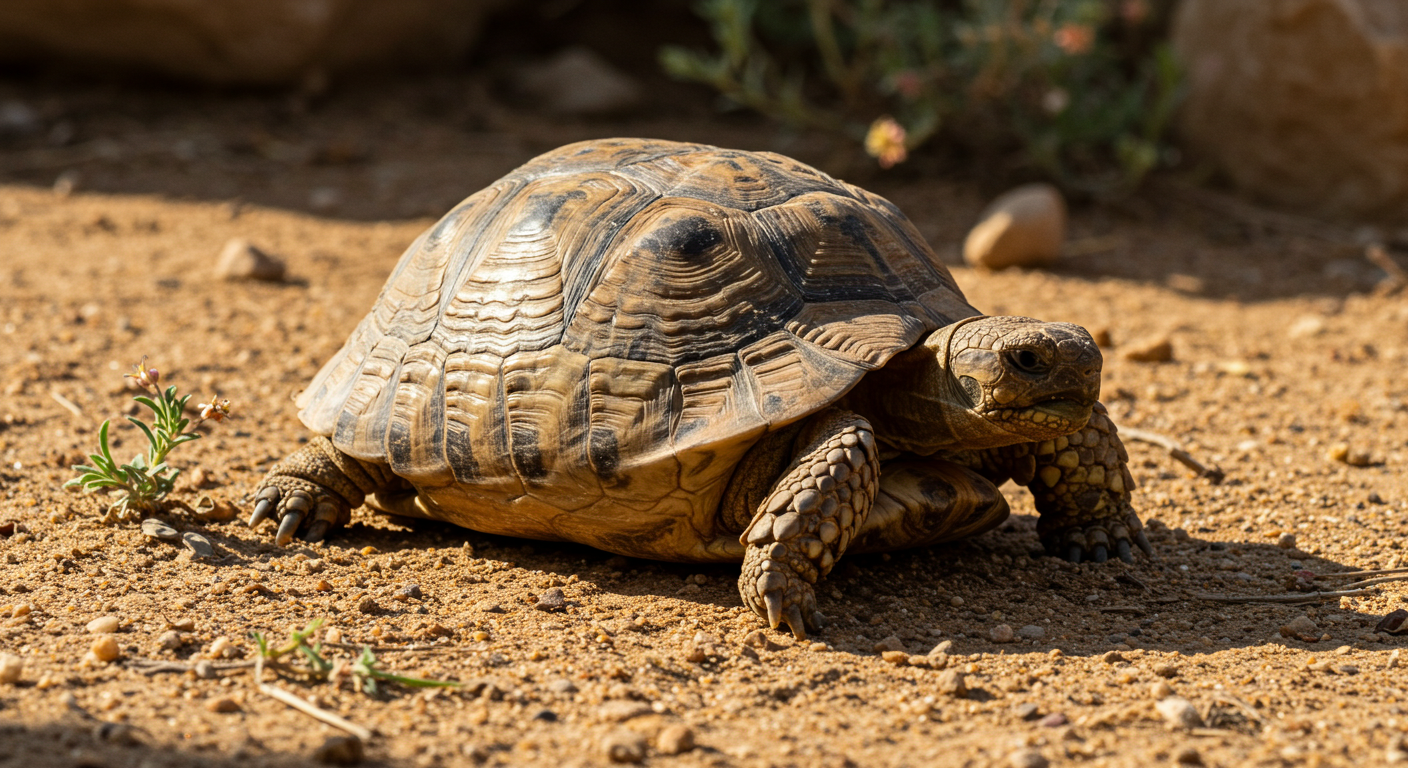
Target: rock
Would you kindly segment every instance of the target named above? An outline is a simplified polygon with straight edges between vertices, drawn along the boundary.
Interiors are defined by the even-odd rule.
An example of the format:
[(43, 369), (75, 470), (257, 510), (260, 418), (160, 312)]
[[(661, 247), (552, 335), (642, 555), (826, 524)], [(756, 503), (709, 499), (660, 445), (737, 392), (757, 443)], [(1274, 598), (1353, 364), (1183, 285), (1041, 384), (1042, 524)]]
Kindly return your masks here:
[(1011, 768), (1047, 768), (1049, 762), (1037, 748), (1023, 748), (1012, 753), (1007, 760)]
[(891, 635), (875, 643), (872, 648), (876, 653), (883, 653), (887, 651), (904, 651), (905, 647), (902, 641), (896, 635)]
[(416, 584), (405, 584), (397, 590), (393, 595), (394, 599), (404, 602), (414, 599), (418, 600), (422, 598), (423, 594), (421, 588)]
[(96, 70), (116, 69), (155, 72), (185, 80), (225, 85), (301, 85), (310, 92), (326, 86), (328, 75), (349, 71), (385, 70), (456, 64), (469, 52), (488, 14), (504, 4), (503, 0), (319, 0), (252, 0), (201, 2), (182, 0), (8, 0), (0, 5), (0, 49), (8, 60), (60, 59)]
[(1333, 216), (1367, 218), (1398, 216), (1408, 204), (1408, 87), (1408, 10), (1396, 0), (1186, 0), (1179, 4), (1171, 32), (1173, 46), (1184, 67), (1187, 92), (1180, 114), (1181, 132), (1190, 147), (1220, 165), (1236, 185), (1273, 202)]
[(1279, 548), (1288, 550), (1292, 550), (1296, 549), (1297, 543), (1296, 536), (1292, 533), (1282, 533), (1278, 538), (1276, 543)]
[(1039, 625), (1030, 624), (1024, 626), (1017, 630), (1017, 635), (1023, 639), (1034, 640), (1044, 639), (1045, 629)]
[(173, 527), (163, 521), (153, 518), (147, 518), (142, 521), (140, 525), (140, 529), (143, 534), (149, 537), (165, 540), (175, 540), (181, 537), (179, 532)]
[(120, 620), (114, 616), (103, 616), (92, 620), (85, 627), (87, 632), (94, 634), (109, 634), (117, 631), (120, 625)]
[(548, 612), (565, 610), (566, 602), (562, 589), (555, 587), (547, 590), (540, 595), (534, 607), (536, 610)]
[(15, 655), (6, 653), (0, 655), (0, 684), (12, 685), (18, 682), (22, 677), (24, 665), (24, 660)]
[(504, 613), (502, 605), (497, 602), (490, 600), (479, 601), (474, 607), (474, 610), (485, 613)]
[(216, 277), (225, 280), (253, 280), (271, 282), (281, 282), (285, 275), (285, 266), (282, 261), (266, 253), (243, 238), (233, 238), (226, 243), (219, 256), (215, 269)]
[(1306, 642), (1316, 642), (1320, 639), (1321, 633), (1316, 623), (1307, 616), (1301, 615), (1280, 628), (1280, 634), (1284, 637), (1299, 639)]
[(1190, 746), (1184, 746), (1179, 748), (1174, 757), (1175, 762), (1181, 765), (1203, 765), (1202, 757), (1196, 747)]
[(981, 214), (978, 222), (969, 233), (964, 244), (964, 260), (971, 266), (997, 270), (1013, 267), (1036, 267), (1049, 265), (1058, 260), (1066, 229), (1066, 206), (1060, 192), (1050, 184), (1029, 184), (1014, 189), (996, 198)]
[(929, 652), (929, 656), (934, 656), (951, 653), (953, 646), (953, 640), (944, 640), (935, 645)]
[(119, 646), (115, 639), (110, 635), (104, 635), (93, 641), (90, 650), (94, 658), (103, 662), (110, 662), (117, 659), (121, 654)]
[(515, 78), (516, 89), (543, 111), (565, 115), (603, 115), (625, 111), (640, 104), (643, 89), (634, 79), (618, 70), (596, 53), (584, 47), (574, 46), (562, 50), (546, 61), (520, 69)]
[(1171, 727), (1189, 729), (1203, 726), (1203, 720), (1192, 703), (1182, 697), (1172, 696), (1156, 702), (1155, 708)]
[(957, 698), (965, 698), (968, 693), (965, 676), (955, 669), (948, 669), (939, 674), (935, 687), (939, 693)]
[(1373, 462), (1371, 455), (1367, 450), (1353, 447), (1349, 443), (1340, 442), (1332, 445), (1327, 452), (1327, 457), (1334, 461), (1357, 467), (1363, 467), (1370, 466)]
[(231, 653), (234, 647), (232, 642), (226, 636), (221, 636), (212, 641), (205, 655), (207, 659), (220, 659), (225, 657)]
[(1158, 337), (1156, 338), (1146, 339), (1132, 343), (1125, 348), (1122, 354), (1125, 359), (1133, 362), (1156, 363), (1168, 362), (1173, 360), (1173, 349), (1171, 341), (1166, 337)]
[(202, 522), (225, 522), (235, 519), (238, 515), (238, 510), (231, 504), (224, 502), (218, 502), (207, 495), (202, 495), (193, 509), (196, 515)]
[(695, 740), (693, 731), (689, 726), (682, 724), (673, 724), (663, 728), (656, 737), (656, 750), (665, 755), (676, 755), (691, 751), (695, 746)]
[(907, 666), (910, 656), (906, 651), (900, 650), (893, 650), (891, 651), (882, 651), (881, 656), (885, 662), (899, 666)]
[(179, 632), (175, 630), (167, 630), (160, 635), (157, 640), (158, 646), (166, 650), (175, 650), (182, 646), (183, 641)]
[(578, 689), (572, 681), (567, 679), (557, 679), (548, 684), (548, 689), (554, 693), (565, 694), (576, 692)]
[(1166, 699), (1174, 695), (1174, 691), (1171, 685), (1167, 682), (1163, 680), (1159, 680), (1152, 684), (1150, 688), (1151, 697), (1157, 700), (1161, 700)]
[(181, 535), (183, 543), (190, 552), (192, 559), (203, 559), (212, 558), (216, 555), (213, 546), (205, 537), (197, 533), (188, 531)]
[(1028, 702), (1016, 705), (1013, 709), (1013, 714), (1023, 720), (1034, 720), (1040, 717), (1040, 711), (1038, 705)]
[(208, 660), (202, 660), (195, 663), (192, 670), (193, 674), (199, 679), (214, 679), (219, 675), (212, 663)]
[(364, 596), (356, 603), (356, 610), (360, 613), (368, 615), (377, 615), (383, 612), (383, 610), (376, 600), (370, 596)]
[(640, 763), (645, 757), (647, 746), (644, 736), (629, 730), (617, 729), (610, 732), (603, 737), (601, 743), (601, 751), (608, 760), (615, 763)]
[(1383, 617), (1375, 627), (1375, 631), (1380, 632), (1385, 632), (1391, 634), (1403, 634), (1408, 633), (1408, 610), (1400, 609), (1396, 609)]
[(1015, 636), (1012, 628), (1006, 624), (998, 624), (990, 629), (988, 633), (990, 639), (995, 643), (1003, 644), (1012, 642)]
[(1051, 713), (1042, 718), (1038, 724), (1043, 727), (1059, 727), (1067, 724), (1068, 720), (1067, 716), (1063, 713)]
[(1111, 650), (1102, 655), (1101, 660), (1106, 664), (1114, 664), (1126, 662), (1126, 659), (1117, 651)]
[(206, 701), (205, 708), (209, 711), (215, 713), (231, 713), (239, 711), (241, 707), (239, 703), (231, 697), (219, 697)]
[(360, 739), (355, 736), (347, 735), (337, 735), (329, 737), (318, 747), (313, 751), (313, 758), (320, 763), (330, 765), (349, 766), (358, 764), (364, 760), (364, 748)]

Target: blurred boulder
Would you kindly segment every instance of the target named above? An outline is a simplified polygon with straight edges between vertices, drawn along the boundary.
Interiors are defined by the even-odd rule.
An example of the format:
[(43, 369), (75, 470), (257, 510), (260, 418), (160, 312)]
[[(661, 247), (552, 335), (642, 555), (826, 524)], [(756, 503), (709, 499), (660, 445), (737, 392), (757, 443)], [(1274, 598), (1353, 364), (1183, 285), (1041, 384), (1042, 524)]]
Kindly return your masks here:
[(1189, 91), (1180, 120), (1188, 144), (1221, 166), (1237, 185), (1272, 202), (1338, 216), (1402, 218), (1408, 210), (1408, 1), (1391, 0), (1183, 0), (1174, 21), (1173, 44), (1187, 71)]
[(470, 49), (485, 18), (504, 0), (3, 0), (0, 4), (0, 57), (12, 60), (60, 59), (85, 64), (156, 72), (182, 79), (219, 84), (264, 85), (318, 83), (329, 75), (349, 70), (422, 66), (458, 60)]
[(1067, 214), (1065, 202), (1059, 190), (1050, 184), (1036, 183), (1018, 187), (999, 196), (985, 209), (965, 240), (963, 252), (965, 261), (971, 266), (997, 270), (1013, 267), (1046, 267), (1057, 260), (1065, 237)]

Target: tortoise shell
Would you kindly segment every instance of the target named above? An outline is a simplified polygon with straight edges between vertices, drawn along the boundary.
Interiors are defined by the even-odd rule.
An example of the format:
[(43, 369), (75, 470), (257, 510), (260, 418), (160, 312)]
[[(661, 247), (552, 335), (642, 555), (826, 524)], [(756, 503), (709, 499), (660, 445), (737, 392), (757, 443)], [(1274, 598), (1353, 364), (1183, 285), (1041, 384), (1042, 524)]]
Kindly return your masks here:
[(661, 141), (613, 139), (574, 143), (538, 157), (458, 205), (410, 246), (393, 271), (373, 308), (298, 400), (303, 423), (355, 458), (386, 463), (418, 491), (413, 512), (492, 533), (585, 543), (628, 555), (681, 560), (728, 560), (742, 556), (735, 532), (722, 531), (715, 511), (735, 465), (761, 436), (829, 406), (871, 371), (937, 328), (977, 314), (909, 220), (890, 202), (781, 155)]

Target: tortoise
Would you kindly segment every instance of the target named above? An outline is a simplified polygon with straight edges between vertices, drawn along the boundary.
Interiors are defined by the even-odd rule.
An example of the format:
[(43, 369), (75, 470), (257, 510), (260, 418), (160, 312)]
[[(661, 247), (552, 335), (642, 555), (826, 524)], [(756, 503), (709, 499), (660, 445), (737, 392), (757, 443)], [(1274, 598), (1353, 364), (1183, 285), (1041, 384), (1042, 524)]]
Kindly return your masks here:
[(1010, 510), (997, 486), (1010, 479), (1033, 491), (1046, 550), (1073, 560), (1132, 559), (1131, 542), (1153, 554), (1129, 499), (1134, 485), (1117, 431), (1098, 401), (1102, 356), (1089, 334), (1077, 325), (980, 314), (912, 224), (891, 202), (782, 155), (655, 140), (612, 139), (575, 143), (539, 156), (459, 204), (413, 243), (398, 262), (370, 312), (297, 400), (302, 422), (318, 436), (273, 466), (260, 484), (250, 526), (277, 517), (276, 543), (322, 539), (362, 504), (386, 513), (445, 521), (486, 533), (581, 543), (621, 555), (672, 561), (743, 562), (739, 588), (744, 603), (776, 629), (783, 621), (799, 639), (818, 626), (814, 586), (844, 554), (927, 546), (981, 533), (1003, 522)]

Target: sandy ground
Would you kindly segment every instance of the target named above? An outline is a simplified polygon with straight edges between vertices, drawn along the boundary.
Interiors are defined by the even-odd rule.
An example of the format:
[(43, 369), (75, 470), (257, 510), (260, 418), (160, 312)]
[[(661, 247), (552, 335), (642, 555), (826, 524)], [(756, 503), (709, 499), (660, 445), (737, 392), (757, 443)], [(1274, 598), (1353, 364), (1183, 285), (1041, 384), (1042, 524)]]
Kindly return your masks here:
[[(736, 569), (628, 561), (582, 547), (492, 537), (450, 527), (403, 527), (358, 511), (352, 526), (323, 546), (272, 547), (269, 534), (174, 507), (163, 519), (214, 542), (218, 557), (201, 561), (128, 525), (101, 525), (102, 499), (60, 489), (106, 419), (132, 412), (121, 374), (144, 355), (184, 391), (231, 397), (237, 416), (173, 455), (187, 471), (174, 500), (193, 506), (202, 495), (243, 511), (264, 469), (307, 437), (290, 401), (366, 311), (397, 255), (439, 212), (534, 154), (567, 141), (620, 133), (781, 150), (825, 165), (826, 152), (753, 123), (680, 116), (610, 123), (550, 121), (507, 110), (464, 81), (367, 87), (314, 101), (0, 83), (0, 94), (38, 104), (46, 133), (0, 144), (0, 650), (23, 660), (18, 683), (0, 686), (0, 766), (304, 765), (335, 730), (256, 691), (249, 668), (252, 630), (279, 636), (320, 616), (348, 642), (374, 644), (385, 668), (469, 684), (430, 694), (390, 686), (380, 697), (288, 678), (277, 684), (376, 733), (364, 747), (368, 763), (392, 765), (597, 765), (637, 755), (649, 764), (738, 766), (1371, 765), (1407, 760), (1408, 706), (1398, 654), (1408, 637), (1373, 632), (1381, 617), (1408, 604), (1402, 582), (1308, 604), (1218, 602), (1207, 595), (1275, 595), (1354, 582), (1335, 573), (1408, 565), (1401, 545), (1408, 530), (1408, 301), (1373, 291), (1380, 274), (1354, 248), (1329, 242), (1313, 223), (1227, 215), (1168, 192), (1074, 214), (1074, 253), (1055, 271), (981, 274), (954, 265), (959, 284), (986, 311), (1077, 322), (1108, 334), (1104, 394), (1117, 423), (1170, 435), (1227, 475), (1219, 485), (1194, 476), (1150, 444), (1130, 444), (1140, 507), (1160, 560), (1073, 566), (1040, 555), (1028, 493), (1008, 487), (1015, 514), (1001, 529), (958, 545), (847, 560), (818, 592), (831, 626), (806, 644), (760, 628), (735, 594)], [(861, 178), (904, 208), (948, 261), (991, 190), (909, 172)], [(214, 257), (231, 237), (244, 237), (286, 260), (290, 279), (276, 285), (214, 280)], [(117, 617), (117, 660), (85, 659), (96, 638), (85, 626), (101, 616)], [(1173, 346), (1170, 362), (1132, 363), (1125, 353), (1161, 338)], [(223, 636), (233, 644), (206, 679), (188, 670)], [(1197, 714), (1177, 729), (1155, 704), (1177, 695)], [(124, 422), (114, 428), (120, 456), (137, 452), (140, 436)], [(556, 586), (567, 599), (563, 611), (536, 611), (537, 596)], [(177, 662), (176, 671), (146, 673), (142, 660)], [(1015, 643), (991, 641), (999, 624), (1018, 630)], [(1280, 631), (1297, 619), (1305, 640)]]

